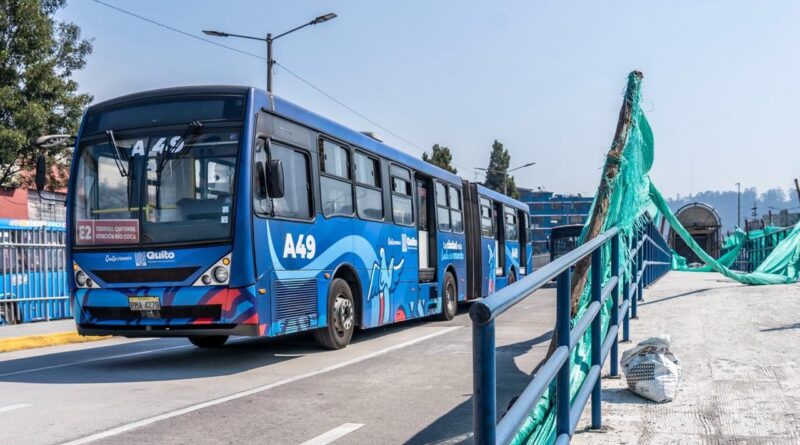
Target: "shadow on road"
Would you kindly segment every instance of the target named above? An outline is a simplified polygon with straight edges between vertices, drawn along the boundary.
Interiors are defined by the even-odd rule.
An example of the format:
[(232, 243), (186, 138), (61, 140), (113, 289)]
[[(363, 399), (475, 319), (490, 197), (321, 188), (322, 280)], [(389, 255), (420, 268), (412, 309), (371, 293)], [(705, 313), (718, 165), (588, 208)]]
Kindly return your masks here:
[[(531, 352), (534, 346), (549, 341), (552, 336), (552, 330), (532, 339), (496, 348), (497, 365), (496, 369), (497, 377), (497, 396), (498, 418), (504, 414), (511, 399), (519, 395), (531, 380), (531, 375), (519, 369), (514, 359)], [(470, 397), (411, 438), (405, 443), (410, 444), (430, 444), (445, 445), (467, 443), (472, 443), (471, 435), (472, 429), (472, 397)]]
[[(162, 338), (114, 345), (93, 347), (64, 352), (60, 352), (4, 361), (0, 361), (0, 382), (34, 383), (41, 384), (97, 384), (180, 380), (233, 375), (253, 369), (285, 362), (305, 355), (324, 354), (335, 354), (339, 351), (324, 351), (317, 345), (309, 332), (277, 338), (234, 338), (221, 349), (200, 349), (193, 346), (184, 338)], [(421, 319), (364, 331), (356, 331), (351, 344), (361, 343), (430, 323), (431, 319)]]

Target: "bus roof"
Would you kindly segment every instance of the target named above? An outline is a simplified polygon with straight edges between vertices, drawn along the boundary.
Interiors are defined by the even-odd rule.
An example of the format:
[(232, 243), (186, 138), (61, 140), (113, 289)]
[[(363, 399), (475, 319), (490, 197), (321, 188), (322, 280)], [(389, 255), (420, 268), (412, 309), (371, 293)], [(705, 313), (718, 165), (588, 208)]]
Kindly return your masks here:
[(187, 86), (158, 89), (134, 93), (104, 101), (90, 106), (88, 111), (120, 105), (131, 101), (144, 100), (167, 96), (174, 96), (192, 94), (235, 94), (248, 95), (253, 91), (257, 104), (266, 108), (279, 115), (320, 131), (348, 143), (371, 152), (376, 155), (383, 156), (415, 170), (449, 182), (460, 187), (462, 183), (461, 177), (381, 142), (306, 109), (285, 99), (273, 95), (273, 100), (269, 101), (265, 90), (253, 87), (229, 85), (203, 85), (199, 86)]
[(476, 184), (478, 193), (494, 200), (502, 203), (509, 206), (525, 211), (529, 211), (528, 205), (524, 203), (505, 195), (488, 188), (480, 184)]
[[(334, 137), (340, 140), (402, 164), (412, 169), (449, 182), (460, 187), (462, 183), (461, 177), (386, 144), (315, 113), (280, 97), (273, 96), (274, 113), (315, 129)], [(260, 94), (267, 94), (262, 90), (256, 90)]]

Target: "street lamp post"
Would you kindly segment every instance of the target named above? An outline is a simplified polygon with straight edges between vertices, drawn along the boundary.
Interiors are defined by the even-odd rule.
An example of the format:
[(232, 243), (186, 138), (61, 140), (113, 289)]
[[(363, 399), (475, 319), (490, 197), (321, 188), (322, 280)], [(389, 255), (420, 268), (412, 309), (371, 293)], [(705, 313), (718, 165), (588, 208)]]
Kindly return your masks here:
[(267, 89), (268, 93), (272, 94), (272, 70), (275, 62), (273, 56), (273, 48), (272, 50), (273, 41), (307, 26), (319, 24), (328, 21), (337, 17), (336, 13), (330, 13), (317, 17), (309, 22), (273, 37), (271, 33), (267, 34), (266, 38), (255, 37), (210, 30), (203, 30), (203, 34), (219, 37), (234, 37), (261, 41), (266, 42), (267, 48)]
[(535, 162), (531, 162), (526, 164), (516, 167), (512, 169), (502, 170), (496, 170), (485, 168), (479, 167), (475, 167), (476, 170), (484, 171), (488, 173), (503, 173), (503, 194), (508, 195), (507, 188), (508, 173), (524, 168), (537, 164)]

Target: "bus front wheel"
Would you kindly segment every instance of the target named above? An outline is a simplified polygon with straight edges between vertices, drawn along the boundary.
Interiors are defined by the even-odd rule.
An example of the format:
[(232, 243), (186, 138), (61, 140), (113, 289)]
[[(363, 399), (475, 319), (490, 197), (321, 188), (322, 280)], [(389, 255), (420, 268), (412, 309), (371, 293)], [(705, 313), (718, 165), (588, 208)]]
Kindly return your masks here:
[(195, 336), (189, 337), (189, 341), (194, 345), (200, 348), (220, 348), (225, 344), (229, 337), (224, 335), (216, 335), (212, 336)]
[(443, 309), (440, 318), (446, 321), (453, 319), (457, 311), (457, 290), (454, 275), (450, 272), (446, 272), (443, 285)]
[(348, 345), (352, 337), (354, 331), (356, 318), (354, 301), (351, 290), (347, 282), (341, 278), (337, 278), (332, 281), (328, 294), (327, 315), (327, 325), (314, 331), (314, 337), (318, 344), (326, 349), (342, 349)]

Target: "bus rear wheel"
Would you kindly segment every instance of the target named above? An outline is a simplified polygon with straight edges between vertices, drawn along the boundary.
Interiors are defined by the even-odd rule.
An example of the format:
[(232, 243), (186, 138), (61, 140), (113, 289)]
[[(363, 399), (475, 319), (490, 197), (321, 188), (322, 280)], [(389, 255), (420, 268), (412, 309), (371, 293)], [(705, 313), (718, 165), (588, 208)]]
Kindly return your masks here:
[(447, 272), (445, 275), (443, 291), (443, 309), (440, 318), (445, 321), (452, 320), (456, 314), (457, 310), (457, 290), (454, 276), (451, 272)]
[(194, 345), (200, 348), (220, 348), (225, 344), (229, 337), (224, 335), (215, 335), (211, 336), (193, 336), (189, 337), (189, 341)]
[(335, 278), (331, 284), (328, 294), (327, 315), (327, 326), (314, 331), (314, 337), (318, 344), (324, 348), (333, 350), (345, 348), (349, 343), (352, 337), (354, 331), (356, 318), (354, 302), (351, 289), (346, 281), (340, 278)]

